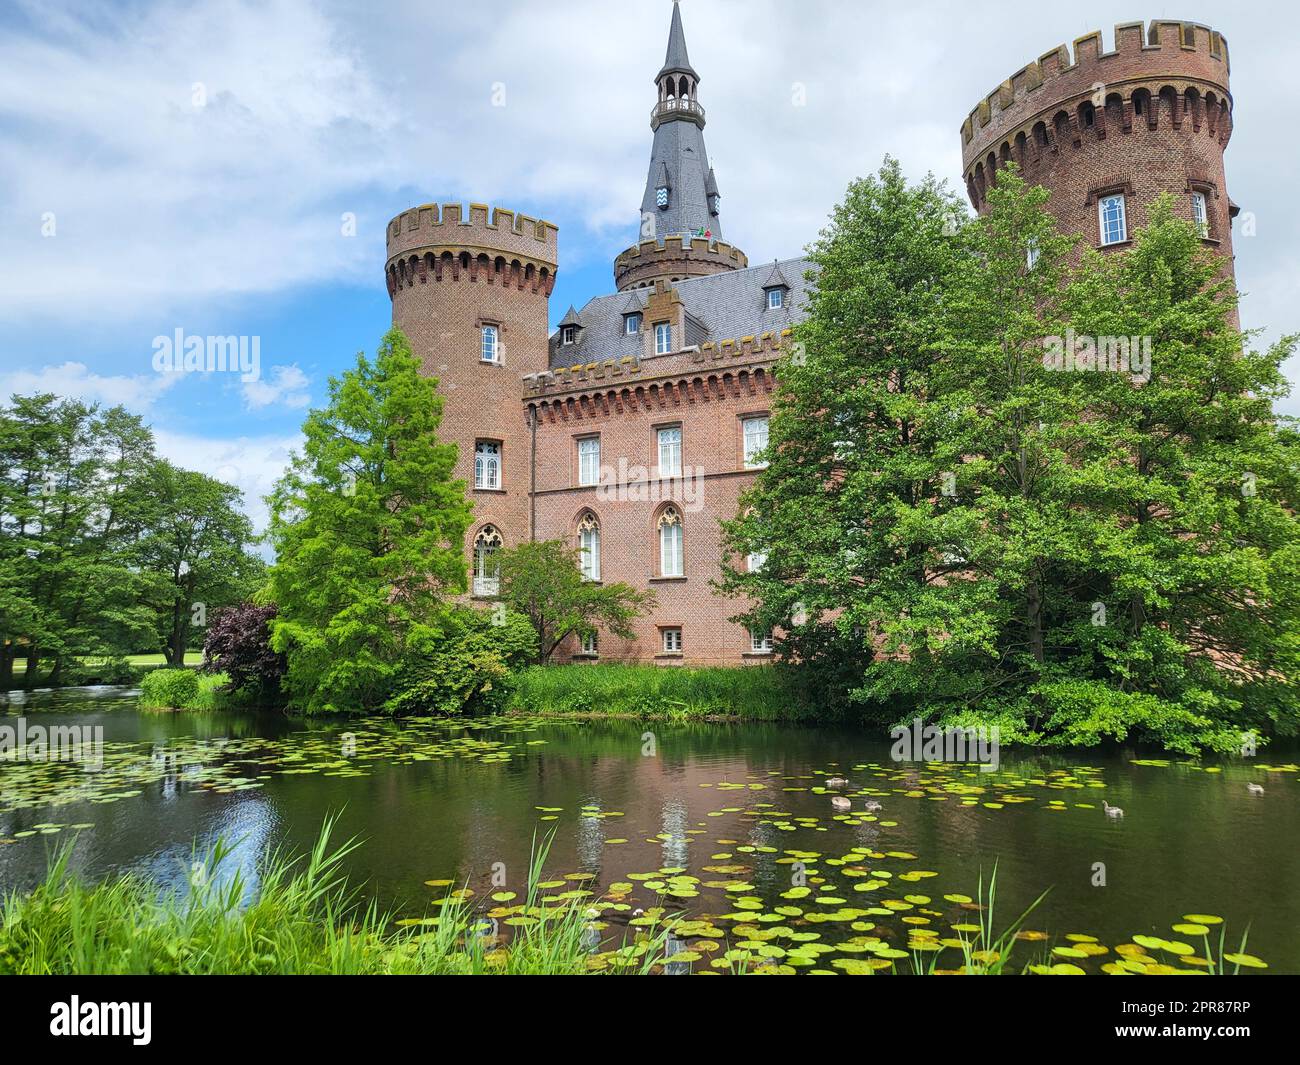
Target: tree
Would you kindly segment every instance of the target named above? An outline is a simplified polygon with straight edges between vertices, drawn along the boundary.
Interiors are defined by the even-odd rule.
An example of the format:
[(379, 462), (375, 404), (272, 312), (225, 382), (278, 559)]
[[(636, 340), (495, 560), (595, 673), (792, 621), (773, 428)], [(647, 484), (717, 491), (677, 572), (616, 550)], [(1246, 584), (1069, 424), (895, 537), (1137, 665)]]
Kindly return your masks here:
[(405, 337), (396, 328), (385, 336), (373, 362), (360, 353), (355, 368), (329, 382), (329, 405), (307, 415), (304, 447), (272, 492), (269, 536), (276, 552), (267, 595), (279, 608), (271, 624), (273, 648), (287, 655), (286, 687), (292, 705), (307, 712), (373, 709), (387, 699), (403, 659), (437, 645), (452, 597), (467, 588), (463, 540), (471, 516), (463, 482), (452, 478), (457, 449), (436, 439), (443, 404), (434, 379), (424, 377)]
[(166, 460), (156, 460), (149, 471), (150, 511), (147, 532), (137, 549), (142, 569), (156, 579), (146, 598), (158, 618), (158, 638), (170, 666), (182, 666), (194, 632), (204, 629), (209, 611), (240, 601), (252, 593), (264, 572), (264, 564), (247, 550), (253, 539), (252, 523), (238, 507), (241, 497), (239, 490), (204, 474), (180, 469)]
[[(146, 472), (152, 459), (153, 437), (138, 418), (117, 407), (102, 412), (95, 406), (44, 394), (28, 397), (15, 396), (0, 414), (0, 646), (0, 682), (11, 683), (15, 658), (26, 658), (25, 686), (61, 684), (69, 666), (85, 656), (117, 657), (148, 643), (153, 618), (140, 600), (148, 579), (139, 570), (135, 548), (145, 527)], [(41, 678), (40, 666), (48, 661), (49, 671)]]
[(1286, 392), (1279, 366), (1294, 344), (1289, 338), (1263, 354), (1246, 351), (1233, 319), (1236, 297), (1193, 227), (1161, 205), (1127, 252), (1079, 254), (1045, 209), (1046, 190), (1027, 187), (1012, 166), (999, 171), (986, 214), (964, 226), (940, 223), (953, 204), (931, 181), (910, 189), (889, 162), (877, 178), (855, 184), (813, 252), (819, 279), (794, 352), (780, 368), (767, 468), (744, 499), (742, 516), (726, 525), (730, 553), (766, 553), (758, 572), (725, 571), (722, 587), (752, 599), (744, 617), (757, 626), (788, 626), (783, 652), (812, 663), (827, 652), (863, 662), (853, 697), (891, 721), (919, 715), (950, 724), (999, 724), (1004, 738), (1071, 744), (1141, 734), (1179, 750), (1236, 749), (1245, 727), (1292, 732), (1300, 722), (1294, 688), (1300, 645), (1295, 436), (1277, 424), (1271, 402)]
[(229, 689), (262, 701), (275, 700), (279, 697), (281, 682), (285, 669), (285, 657), (271, 647), (270, 623), (277, 613), (276, 606), (246, 602), (215, 611), (211, 617), (204, 644), (204, 659), (201, 668), (206, 672), (227, 674)]
[(630, 639), (633, 635), (631, 622), (656, 604), (652, 593), (640, 591), (623, 582), (601, 583), (587, 580), (580, 571), (578, 552), (559, 540), (522, 543), (516, 547), (501, 549), (494, 557), (499, 563), (500, 599), (511, 608), (527, 617), (538, 635), (538, 663), (547, 663), (561, 642), (571, 635), (589, 635), (601, 627), (616, 637)]

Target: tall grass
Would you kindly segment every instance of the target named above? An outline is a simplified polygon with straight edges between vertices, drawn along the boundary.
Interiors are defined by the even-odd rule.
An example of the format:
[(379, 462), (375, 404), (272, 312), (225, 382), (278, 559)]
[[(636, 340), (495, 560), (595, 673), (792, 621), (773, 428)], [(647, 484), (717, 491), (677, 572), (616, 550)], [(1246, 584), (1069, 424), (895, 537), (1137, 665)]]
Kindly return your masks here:
[[(478, 920), (467, 903), (449, 898), (428, 924), (394, 929), (391, 917), (371, 905), (359, 905), (341, 870), (342, 861), (359, 846), (355, 839), (331, 849), (329, 818), (308, 855), (295, 860), (278, 851), (267, 856), (255, 887), (239, 870), (226, 870), (231, 849), (219, 840), (195, 866), (188, 893), (162, 893), (150, 879), (133, 875), (91, 886), (70, 875), (66, 849), (53, 860), (44, 881), (29, 893), (11, 892), (0, 905), (0, 974), (584, 974), (590, 972), (597, 938), (585, 906), (571, 901), (560, 907), (541, 905), (537, 887), (548, 847), (534, 847), (524, 913), (532, 918), (505, 943), (474, 931)], [(661, 958), (661, 942), (651, 935), (596, 957), (604, 972), (648, 972)]]
[(223, 702), (221, 688), (229, 681), (225, 673), (208, 674), (187, 668), (164, 668), (150, 671), (141, 678), (139, 704), (142, 709), (155, 710), (215, 710)]
[(643, 665), (604, 664), (539, 666), (523, 670), (516, 678), (511, 706), (528, 712), (548, 714), (594, 714), (689, 720), (711, 717), (735, 716), (753, 720), (790, 720), (812, 717), (812, 709), (788, 672), (780, 667), (747, 667), (672, 668)]

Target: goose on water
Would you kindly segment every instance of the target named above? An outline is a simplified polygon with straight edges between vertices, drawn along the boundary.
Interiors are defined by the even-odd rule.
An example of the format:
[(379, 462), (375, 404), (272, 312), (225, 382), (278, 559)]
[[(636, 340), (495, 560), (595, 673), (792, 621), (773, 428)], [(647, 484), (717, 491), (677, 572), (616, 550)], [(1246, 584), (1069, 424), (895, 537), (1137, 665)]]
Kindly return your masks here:
[(1247, 784), (1248, 791), (1253, 794), (1263, 794), (1265, 790), (1263, 786), (1257, 783), (1251, 782)]
[(851, 809), (852, 805), (851, 800), (843, 796), (836, 795), (831, 798), (831, 803), (834, 808), (840, 810), (846, 810)]
[(842, 787), (848, 785), (849, 781), (845, 778), (841, 777), (830, 777), (825, 780), (825, 785), (829, 787)]
[(1103, 808), (1105, 813), (1108, 817), (1115, 818), (1123, 817), (1124, 813), (1123, 809), (1116, 806), (1110, 805), (1107, 801), (1103, 799)]

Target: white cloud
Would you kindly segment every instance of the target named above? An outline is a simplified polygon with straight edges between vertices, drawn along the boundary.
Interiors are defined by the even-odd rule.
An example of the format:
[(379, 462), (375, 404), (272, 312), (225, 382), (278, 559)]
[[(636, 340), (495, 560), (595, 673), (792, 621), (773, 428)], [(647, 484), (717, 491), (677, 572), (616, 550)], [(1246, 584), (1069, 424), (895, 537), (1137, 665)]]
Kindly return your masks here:
[(15, 370), (0, 375), (0, 396), (5, 400), (15, 394), (52, 393), (61, 397), (99, 403), (108, 406), (122, 405), (140, 412), (147, 409), (179, 380), (179, 375), (167, 374), (113, 375), (104, 376), (91, 371), (84, 363), (70, 361), (57, 365), (46, 366), (38, 370)]
[(155, 429), (158, 452), (181, 467), (205, 473), (240, 489), (244, 498), (244, 507), (259, 534), (265, 530), (268, 519), (268, 509), (263, 500), (288, 465), (291, 450), (302, 448), (301, 434), (285, 435), (243, 436), (227, 439)]
[(242, 390), (246, 405), (251, 409), (259, 409), (278, 403), (292, 409), (301, 409), (310, 403), (309, 378), (296, 364), (272, 366), (269, 379), (264, 377), (242, 384)]
[[(248, 294), (277, 294), (307, 282), (382, 284), (383, 223), (400, 209), (434, 197), (485, 200), (560, 220), (561, 271), (611, 258), (634, 238), (650, 140), (651, 79), (662, 60), (671, 8), (584, 0), (555, 4), (446, 5), (415, 0), (360, 6), (340, 0), (217, 0), (201, 6), (170, 0), (96, 7), (29, 1), (29, 18), (0, 34), (0, 220), (7, 251), (0, 263), (0, 317), (94, 321)], [(1100, 0), (1084, 14), (1067, 15), (1032, 0), (1010, 0), (989, 17), (960, 18), (938, 0), (896, 6), (807, 0), (797, 8), (774, 0), (699, 0), (683, 7), (690, 57), (700, 73), (708, 146), (723, 193), (723, 232), (757, 261), (794, 253), (813, 240), (849, 181), (894, 153), (913, 177), (930, 170), (961, 188), (959, 126), (973, 105), (1012, 72), (1057, 44), (1134, 17), (1130, 0)], [(1290, 266), (1300, 231), (1276, 131), (1287, 128), (1300, 74), (1288, 53), (1300, 32), (1300, 8), (1263, 2), (1247, 11), (1198, 13), (1230, 39), (1237, 118), (1226, 161), (1232, 198), (1259, 217), (1259, 236), (1236, 242), (1243, 321), (1276, 335), (1294, 329), (1300, 277)], [(357, 214), (358, 237), (340, 236), (341, 213)], [(43, 212), (55, 213), (57, 237), (39, 236)], [(505, 107), (492, 106), (495, 84), (505, 88)], [(191, 103), (195, 82), (203, 85), (205, 106)], [(806, 106), (796, 106), (795, 83), (806, 88)]]

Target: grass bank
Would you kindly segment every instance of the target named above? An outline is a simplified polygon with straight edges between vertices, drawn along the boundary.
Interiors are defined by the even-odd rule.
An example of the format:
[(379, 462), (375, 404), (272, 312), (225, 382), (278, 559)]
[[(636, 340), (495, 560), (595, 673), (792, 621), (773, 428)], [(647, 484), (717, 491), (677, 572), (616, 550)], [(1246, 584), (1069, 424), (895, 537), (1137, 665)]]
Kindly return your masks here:
[(339, 867), (357, 842), (330, 849), (328, 820), (312, 853), (296, 860), (273, 854), (266, 858), (255, 890), (239, 872), (226, 872), (230, 850), (219, 842), (196, 867), (188, 895), (159, 897), (159, 887), (148, 879), (130, 875), (91, 887), (68, 873), (68, 851), (54, 860), (44, 882), (28, 894), (10, 893), (0, 904), (0, 974), (38, 975), (161, 974), (268, 974), (365, 975), (388, 974), (567, 974), (648, 972), (660, 957), (663, 935), (646, 934), (607, 950), (581, 902), (545, 906), (537, 894), (546, 847), (535, 852), (519, 923), (507, 944), (491, 937), (467, 904), (449, 896), (434, 915), (396, 928), (390, 916), (370, 907), (358, 907)]
[(604, 664), (539, 666), (526, 669), (516, 677), (511, 707), (525, 713), (565, 716), (623, 716), (650, 719), (706, 719), (729, 718), (763, 721), (796, 720), (814, 717), (814, 711), (787, 671), (778, 667), (742, 667), (672, 668), (643, 665)]
[(170, 668), (153, 670), (141, 677), (139, 703), (143, 710), (212, 710), (223, 706), (225, 693), (219, 690), (229, 681), (225, 673), (205, 674), (192, 669)]

